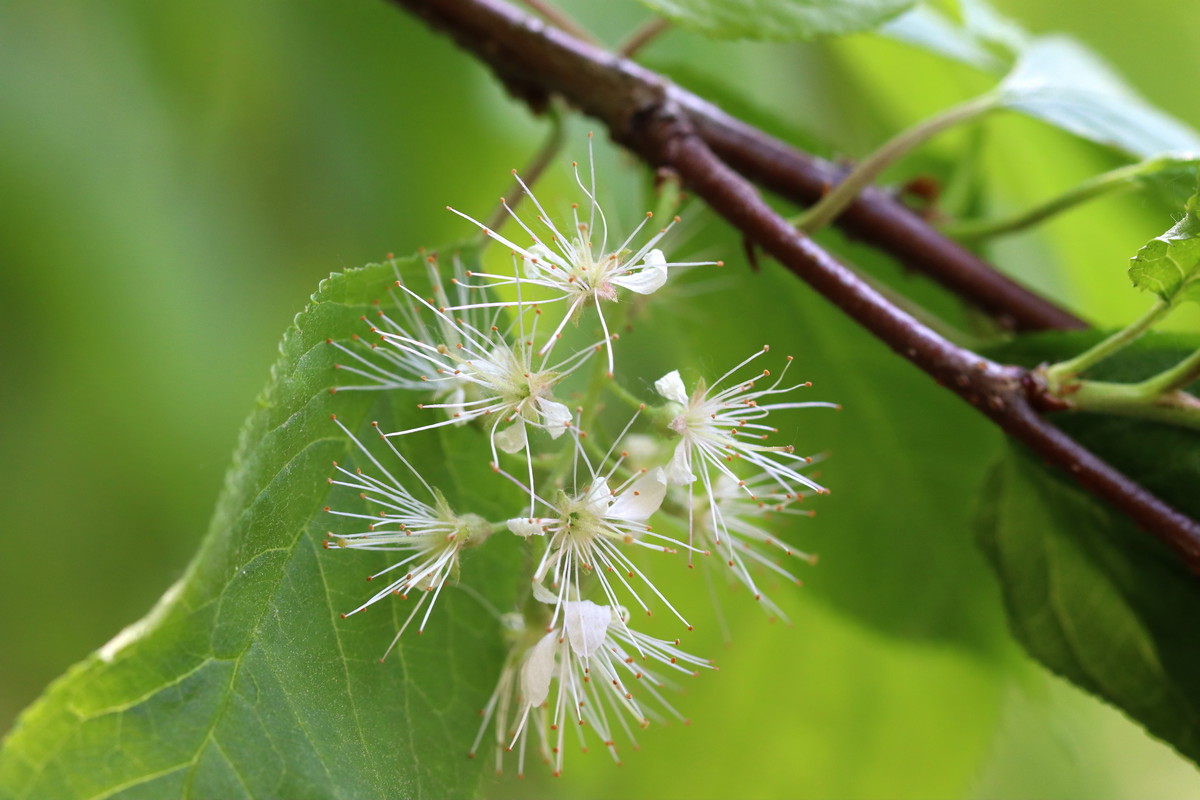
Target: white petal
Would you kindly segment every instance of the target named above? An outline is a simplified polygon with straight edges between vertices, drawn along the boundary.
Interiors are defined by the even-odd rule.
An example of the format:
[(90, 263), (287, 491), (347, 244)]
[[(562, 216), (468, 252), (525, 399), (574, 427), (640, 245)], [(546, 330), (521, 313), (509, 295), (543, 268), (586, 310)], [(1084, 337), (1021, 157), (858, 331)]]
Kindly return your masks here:
[(524, 420), (518, 419), (513, 425), (506, 429), (498, 432), (494, 436), (495, 444), (506, 453), (515, 453), (520, 451), (526, 446), (527, 438)]
[(559, 601), (558, 596), (549, 590), (539, 581), (531, 582), (533, 597), (540, 602), (552, 605), (557, 605)]
[(680, 404), (684, 406), (688, 406), (688, 396), (678, 370), (674, 370), (655, 382), (655, 390), (666, 399)]
[(686, 441), (681, 441), (677, 446), (672, 458), (665, 471), (666, 477), (669, 483), (675, 485), (685, 485), (697, 480), (688, 463), (688, 454), (689, 446)]
[(656, 467), (641, 476), (625, 489), (608, 510), (607, 517), (637, 522), (643, 522), (659, 509), (665, 497), (667, 489), (667, 475), (661, 467)]
[(508, 520), (506, 524), (509, 530), (513, 533), (524, 538), (537, 535), (540, 536), (545, 534), (544, 525), (548, 524), (549, 520), (543, 519), (535, 519), (531, 521), (527, 518), (517, 518)]
[(547, 430), (552, 438), (559, 438), (567, 429), (572, 419), (572, 413), (566, 405), (543, 398), (537, 398), (538, 411)]
[(590, 601), (574, 601), (565, 603), (564, 618), (564, 628), (569, 643), (576, 654), (582, 658), (588, 658), (598, 650), (603, 643), (612, 619), (612, 612), (610, 606), (600, 606)]
[(614, 277), (609, 282), (647, 296), (662, 287), (667, 282), (668, 270), (663, 252), (656, 249), (650, 251), (647, 255), (642, 266), (634, 268), (631, 274)]
[(554, 670), (555, 654), (557, 643), (557, 632), (551, 632), (546, 635), (531, 649), (521, 670), (521, 687), (526, 703), (532, 707), (538, 707), (547, 699), (551, 678)]
[(586, 510), (597, 517), (605, 516), (612, 501), (612, 493), (607, 484), (606, 478), (600, 476), (592, 485), (584, 499)]

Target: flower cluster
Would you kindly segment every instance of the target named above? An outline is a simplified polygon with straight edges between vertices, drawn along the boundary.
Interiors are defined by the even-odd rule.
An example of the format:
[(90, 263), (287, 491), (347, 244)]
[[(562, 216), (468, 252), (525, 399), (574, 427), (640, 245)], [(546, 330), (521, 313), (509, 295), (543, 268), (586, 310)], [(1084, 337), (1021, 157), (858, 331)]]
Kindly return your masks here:
[[(536, 756), (562, 771), (567, 726), (575, 729), (582, 750), (593, 738), (618, 759), (618, 739), (633, 742), (635, 729), (681, 716), (666, 698), (671, 672), (691, 676), (712, 663), (682, 650), (680, 640), (659, 639), (636, 629), (630, 613), (667, 609), (685, 630), (693, 629), (678, 606), (655, 583), (647, 563), (684, 559), (721, 569), (778, 616), (783, 612), (759, 590), (763, 574), (797, 579), (780, 561), (788, 555), (815, 562), (772, 531), (778, 521), (811, 513), (799, 507), (805, 498), (828, 491), (803, 470), (815, 460), (775, 441), (777, 413), (833, 404), (791, 399), (810, 384), (788, 381), (789, 356), (775, 376), (755, 362), (770, 352), (764, 346), (709, 385), (701, 379), (689, 390), (677, 369), (652, 382), (659, 399), (635, 397), (616, 374), (616, 334), (628, 310), (624, 294), (651, 295), (667, 283), (671, 270), (720, 262), (669, 262), (659, 246), (674, 221), (647, 234), (652, 214), (610, 248), (608, 220), (596, 200), (593, 167), (586, 182), (575, 164), (575, 178), (588, 202), (573, 206), (568, 226), (555, 221), (524, 183), (520, 184), (537, 214), (529, 223), (503, 204), (528, 243), (523, 245), (476, 221), (485, 236), (511, 253), (512, 272), (466, 270), (458, 262), (447, 280), (434, 257), (427, 259), (428, 294), (422, 295), (397, 271), (390, 307), (363, 319), (367, 330), (349, 343), (329, 341), (339, 354), (338, 370), (351, 379), (332, 391), (387, 391), (412, 399), (405, 425), (390, 431), (372, 423), (382, 445), (371, 448), (335, 416), (334, 423), (357, 452), (355, 469), (337, 464), (329, 483), (361, 501), (325, 510), (357, 529), (327, 534), (328, 550), (393, 550), (398, 560), (367, 578), (380, 587), (346, 617), (392, 597), (412, 604), (385, 656), (419, 615), (418, 634), (427, 627), (443, 589), (458, 584), (465, 552), (497, 539), (528, 550), (531, 569), (518, 612), (496, 614), (511, 646), (470, 755), (488, 738), (500, 771), (505, 753), (514, 750), (522, 774), (532, 731)], [(518, 486), (528, 503), (495, 520), (453, 506), (404, 453), (413, 434), (449, 426), (475, 426), (488, 440), (478, 454), (497, 478)], [(603, 440), (613, 412), (600, 419), (604, 392), (634, 409), (617, 436)], [(569, 386), (586, 386), (583, 403), (568, 407)]]
[(565, 728), (576, 727), (582, 748), (586, 749), (581, 728), (590, 728), (618, 763), (618, 747), (612, 733), (618, 728), (636, 745), (633, 727), (644, 728), (668, 715), (686, 723), (660, 692), (673, 685), (656, 670), (674, 671), (689, 676), (699, 675), (695, 668), (713, 665), (679, 649), (679, 640), (666, 642), (629, 629), (627, 610), (586, 600), (564, 603), (561, 618), (531, 645), (512, 648), (496, 688), (483, 711), (483, 721), (469, 754), (474, 757), (493, 719), (497, 773), (501, 770), (504, 752), (518, 750), (518, 774), (523, 775), (527, 735), (531, 727), (537, 732), (539, 754), (560, 775), (563, 763)]

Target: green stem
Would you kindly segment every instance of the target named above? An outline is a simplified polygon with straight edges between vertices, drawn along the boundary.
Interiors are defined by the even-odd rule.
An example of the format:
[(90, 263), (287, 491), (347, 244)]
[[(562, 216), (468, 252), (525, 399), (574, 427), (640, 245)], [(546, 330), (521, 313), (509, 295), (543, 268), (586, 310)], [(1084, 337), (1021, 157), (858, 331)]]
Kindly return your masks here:
[(810, 235), (830, 223), (866, 189), (887, 167), (912, 150), (944, 130), (966, 121), (982, 116), (999, 106), (1000, 95), (988, 93), (946, 110), (900, 133), (857, 164), (831, 191), (794, 222), (797, 228)]
[[(1123, 384), (1094, 381), (1081, 381), (1074, 385), (1068, 398), (1072, 407), (1077, 410), (1098, 412), (1151, 420), (1200, 430), (1200, 400), (1189, 394), (1179, 391), (1174, 387), (1166, 392), (1152, 393), (1160, 376), (1155, 377), (1138, 384)], [(1182, 363), (1191, 362), (1191, 371), (1184, 383), (1197, 378), (1200, 371), (1200, 351)], [(1161, 374), (1176, 373), (1178, 367)]]
[(997, 219), (967, 220), (942, 226), (942, 233), (962, 241), (978, 240), (1017, 232), (1033, 226), (1055, 215), (1109, 192), (1128, 191), (1136, 188), (1145, 177), (1161, 171), (1165, 166), (1164, 159), (1153, 159), (1122, 167), (1094, 176), (1055, 198), (1013, 215)]
[(1045, 373), (1047, 384), (1053, 393), (1062, 394), (1064, 385), (1073, 378), (1113, 354), (1124, 348), (1167, 314), (1171, 307), (1169, 303), (1160, 299), (1141, 317), (1126, 327), (1074, 358), (1047, 367)]
[(1159, 397), (1180, 390), (1200, 378), (1200, 349), (1175, 366), (1160, 373), (1132, 387), (1139, 389), (1148, 397)]
[(649, 405), (624, 387), (614, 379), (609, 379), (605, 385), (611, 392), (628, 405), (636, 409), (648, 409)]
[(665, 226), (670, 219), (678, 212), (682, 199), (682, 186), (678, 177), (672, 173), (668, 173), (660, 178), (658, 184), (658, 199), (655, 210), (655, 218), (661, 221), (660, 225)]
[(638, 397), (614, 380), (610, 380), (605, 384), (607, 388), (620, 399), (628, 405), (641, 411), (644, 416), (653, 423), (665, 425), (675, 418), (679, 412), (679, 405), (668, 401), (655, 405), (650, 404)]

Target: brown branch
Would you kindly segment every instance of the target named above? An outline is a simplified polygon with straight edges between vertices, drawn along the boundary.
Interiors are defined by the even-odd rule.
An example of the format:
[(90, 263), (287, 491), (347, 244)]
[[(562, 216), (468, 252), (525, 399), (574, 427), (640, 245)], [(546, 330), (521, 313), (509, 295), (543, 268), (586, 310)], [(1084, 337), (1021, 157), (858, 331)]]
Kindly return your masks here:
[[(869, 189), (837, 218), (836, 224), (850, 236), (882, 250), (915, 271), (927, 274), (946, 288), (997, 318), (1003, 326), (1020, 331), (1086, 329), (1085, 322), (1003, 275), (969, 251), (946, 237), (879, 189)], [(719, 157), (743, 175), (785, 198), (804, 205), (812, 204), (840, 179), (844, 170), (761, 134), (752, 135), (726, 125), (715, 125), (704, 117), (693, 117), (701, 135)]]
[(1200, 573), (1200, 524), (1177, 511), (1074, 441), (1039, 415), (1030, 402), (1050, 402), (1022, 368), (997, 364), (947, 341), (886, 300), (850, 270), (790, 226), (767, 205), (748, 182), (720, 160), (690, 128), (683, 115), (666, 107), (645, 114), (643, 127), (630, 133), (626, 146), (636, 143), (636, 150), (654, 165), (671, 167), (709, 206), (869, 331), (948, 388), (968, 401), (1005, 431), (1053, 465), (1063, 468), (1086, 488), (1105, 499), (1175, 549), (1193, 571)]
[(588, 31), (579, 25), (565, 13), (553, 5), (542, 0), (520, 0), (543, 19), (579, 40), (598, 45), (598, 40)]
[[(668, 100), (685, 111), (697, 132), (728, 165), (782, 196), (809, 205), (841, 178), (840, 168), (799, 151), (730, 116), (708, 102), (668, 82), (664, 77), (518, 11), (498, 0), (390, 0), (425, 18), (430, 25), (447, 33), (483, 61), (518, 95), (540, 110), (549, 94), (559, 94), (584, 112), (601, 120), (615, 132), (640, 108)], [(836, 224), (850, 234), (892, 255), (912, 269), (925, 274), (1015, 330), (1074, 329), (1086, 327), (1081, 320), (1008, 278), (941, 234), (882, 191), (869, 191), (838, 217)]]
[[(1022, 368), (997, 364), (948, 342), (888, 301), (845, 266), (804, 237), (771, 210), (737, 169), (793, 187), (778, 176), (791, 174), (794, 181), (808, 180), (808, 169), (825, 169), (818, 160), (802, 157), (644, 69), (586, 45), (494, 0), (391, 0), (423, 16), (492, 66), (499, 76), (535, 104), (555, 92), (606, 124), (614, 138), (655, 166), (669, 167), (719, 214), (890, 347), (976, 407), (1010, 435), (1062, 469), (1176, 550), (1191, 569), (1200, 573), (1200, 524), (1177, 512), (1045, 421), (1037, 412), (1054, 404)], [(856, 213), (879, 215), (873, 224), (890, 225), (890, 238), (875, 245), (889, 252), (907, 253), (922, 264), (940, 259), (968, 273), (962, 282), (980, 292), (999, 276), (980, 261), (971, 267), (958, 250), (926, 229), (915, 216), (876, 193), (862, 199), (843, 219)], [(1074, 327), (1079, 322), (1012, 283), (1013, 290), (991, 308), (1009, 312), (1020, 327)], [(967, 294), (982, 305), (986, 299)]]

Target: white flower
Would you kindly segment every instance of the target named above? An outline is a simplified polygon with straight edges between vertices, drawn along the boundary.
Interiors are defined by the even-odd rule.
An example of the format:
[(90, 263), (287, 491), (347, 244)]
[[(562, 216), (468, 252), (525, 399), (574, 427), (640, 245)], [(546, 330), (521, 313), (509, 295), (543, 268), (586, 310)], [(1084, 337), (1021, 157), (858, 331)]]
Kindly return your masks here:
[[(490, 723), (494, 720), (495, 771), (497, 775), (502, 774), (504, 752), (510, 752), (516, 745), (518, 752), (518, 776), (523, 778), (528, 726), (518, 734), (515, 724), (524, 707), (524, 695), (521, 689), (520, 674), (530, 646), (530, 631), (521, 614), (512, 613), (503, 615), (501, 619), (509, 648), (497, 684), (484, 708), (480, 712), (482, 720), (469, 754), (474, 759)], [(549, 763), (551, 759), (546, 732), (539, 719), (535, 719), (534, 726), (537, 730), (539, 752), (545, 762)]]
[(766, 369), (757, 377), (720, 388), (722, 383), (740, 369), (770, 350), (766, 346), (720, 377), (710, 389), (702, 381), (689, 396), (677, 370), (657, 380), (654, 387), (662, 397), (680, 407), (668, 427), (681, 437), (666, 471), (671, 484), (682, 485), (699, 480), (709, 495), (713, 493), (712, 481), (721, 474), (746, 488), (729, 463), (741, 459), (770, 476), (785, 494), (796, 494), (802, 485), (818, 493), (828, 492), (812, 479), (800, 473), (797, 468), (811, 463), (812, 458), (795, 455), (793, 446), (765, 445), (765, 440), (779, 429), (760, 422), (773, 411), (817, 407), (840, 408), (837, 404), (822, 402), (760, 402), (812, 385), (808, 383), (780, 387), (792, 359), (790, 355), (779, 376), (767, 387), (760, 387), (757, 380), (771, 376)]
[(688, 545), (653, 531), (647, 521), (661, 506), (668, 486), (665, 474), (659, 467), (634, 473), (614, 489), (608, 484), (623, 460), (618, 458), (606, 475), (596, 474), (577, 444), (576, 457), (585, 463), (591, 474), (589, 483), (573, 493), (560, 491), (552, 504), (531, 491), (531, 496), (551, 513), (547, 516), (512, 519), (507, 523), (510, 531), (525, 538), (539, 536), (545, 539), (545, 549), (534, 571), (534, 584), (549, 583), (549, 593), (556, 606), (552, 626), (566, 604), (582, 597), (581, 580), (590, 574), (596, 577), (608, 602), (615, 605), (619, 603), (610, 575), (630, 593), (641, 608), (650, 613), (648, 606), (628, 580), (636, 576), (687, 626), (686, 621), (622, 548), (639, 547), (671, 553), (677, 552), (676, 548), (691, 549)]
[(703, 510), (698, 511), (696, 529), (735, 577), (772, 613), (786, 620), (786, 614), (760, 590), (751, 572), (753, 565), (760, 565), (798, 585), (803, 582), (778, 562), (781, 556), (798, 558), (811, 564), (816, 564), (817, 556), (793, 548), (768, 530), (766, 525), (790, 516), (812, 517), (815, 512), (794, 507), (807, 493), (796, 494), (779, 492), (774, 479), (766, 473), (761, 473), (753, 478), (738, 482), (722, 474), (714, 481), (712, 494), (703, 498)]
[(324, 545), (326, 549), (372, 550), (398, 551), (407, 555), (399, 561), (368, 577), (369, 582), (386, 575), (399, 574), (358, 607), (342, 615), (345, 619), (393, 594), (403, 600), (416, 589), (421, 595), (385, 653), (385, 658), (424, 604), (427, 597), (432, 597), (417, 632), (423, 631), (442, 589), (457, 573), (459, 555), (464, 548), (478, 545), (490, 535), (493, 526), (473, 514), (457, 515), (452, 512), (441, 493), (429, 485), (391, 443), (384, 439), (393, 453), (416, 478), (434, 501), (432, 505), (419, 499), (389, 472), (335, 415), (333, 420), (377, 469), (382, 477), (368, 475), (360, 469), (351, 471), (335, 463), (335, 467), (344, 479), (329, 478), (329, 484), (351, 488), (378, 511), (369, 514), (324, 508), (335, 516), (369, 521), (365, 531), (346, 533), (329, 532)]
[(418, 297), (405, 286), (399, 287), (436, 316), (447, 340), (434, 342), (413, 337), (404, 332), (376, 330), (385, 343), (425, 366), (420, 380), (427, 385), (447, 384), (454, 387), (445, 402), (418, 404), (423, 409), (445, 409), (448, 419), (385, 434), (392, 437), (482, 418), (491, 418), (490, 435), (493, 462), (498, 461), (496, 449), (514, 453), (526, 448), (528, 439), (527, 426), (543, 429), (553, 438), (560, 436), (571, 426), (571, 412), (565, 405), (553, 399), (553, 387), (586, 361), (596, 348), (586, 348), (551, 366), (544, 356), (535, 367), (532, 348), (524, 330), (525, 313), (534, 309), (518, 308), (516, 314), (516, 340), (512, 341), (494, 324), (481, 329), (461, 319), (455, 318)]
[[(636, 747), (631, 724), (642, 727), (664, 719), (658, 708), (686, 723), (660, 692), (671, 685), (645, 664), (656, 661), (660, 667), (695, 676), (695, 667), (712, 667), (711, 663), (679, 650), (679, 641), (661, 640), (630, 630), (625, 610), (586, 601), (566, 602), (560, 625), (554, 625), (532, 647), (525, 643), (513, 647), (492, 697), (483, 711), (483, 721), (472, 748), (473, 756), (492, 718), (495, 722), (498, 772), (503, 750), (518, 749), (518, 772), (523, 775), (527, 733), (531, 726), (537, 731), (541, 752), (548, 762), (553, 754), (555, 776), (562, 772), (566, 728), (575, 727), (582, 749), (586, 750), (584, 729), (591, 728), (615, 760), (619, 758), (614, 734), (618, 725)], [(507, 724), (509, 711), (516, 706), (511, 729)], [(654, 703), (635, 695), (634, 686)]]
[[(666, 283), (669, 268), (714, 265), (721, 266), (723, 262), (669, 262), (657, 245), (679, 218), (675, 218), (639, 246), (634, 242), (653, 216), (649, 211), (640, 224), (615, 248), (609, 249), (607, 220), (596, 199), (594, 160), (589, 136), (590, 187), (584, 185), (577, 163), (573, 163), (577, 183), (587, 198), (589, 210), (581, 217), (578, 204), (572, 204), (572, 225), (559, 227), (545, 210), (527, 185), (513, 172), (538, 212), (534, 228), (524, 221), (502, 201), (512, 217), (531, 239), (530, 246), (522, 246), (456, 209), (447, 209), (481, 228), (487, 236), (509, 248), (522, 262), (524, 274), (504, 275), (474, 272), (467, 275), (486, 279), (494, 285), (534, 285), (548, 290), (551, 296), (546, 302), (563, 301), (567, 306), (562, 319), (540, 352), (550, 352), (568, 320), (575, 319), (589, 304), (596, 308), (604, 334), (610, 376), (614, 368), (611, 335), (603, 313), (602, 302), (616, 301), (618, 287), (644, 296), (655, 292)], [(599, 222), (599, 241), (594, 240)]]
[[(426, 324), (422, 306), (415, 303), (410, 293), (388, 290), (395, 310), (390, 313), (380, 308), (372, 321), (366, 315), (361, 318), (370, 328), (374, 341), (366, 342), (356, 334), (352, 337), (356, 345), (349, 346), (330, 339), (325, 340), (345, 355), (348, 360), (334, 364), (334, 369), (364, 378), (365, 384), (337, 386), (330, 392), (407, 390), (427, 392), (432, 388), (425, 377), (430, 368), (426, 359), (407, 350), (389, 346), (386, 339), (378, 335), (382, 332), (408, 339), (454, 346), (460, 341), (456, 326), (447, 324), (441, 316)], [(470, 289), (456, 279), (455, 303), (466, 310), (459, 323), (473, 329), (484, 329), (492, 323), (484, 317), (484, 309), (470, 307)], [(470, 386), (468, 382), (451, 380), (434, 384), (435, 398), (447, 400), (446, 409), (453, 409), (463, 404)], [(434, 302), (441, 308), (451, 305), (439, 272), (435, 255), (426, 259)], [(457, 257), (454, 262), (454, 275), (460, 279), (466, 275)], [(405, 283), (392, 259), (396, 277), (395, 286), (403, 288)], [(467, 421), (458, 419), (460, 425)]]

